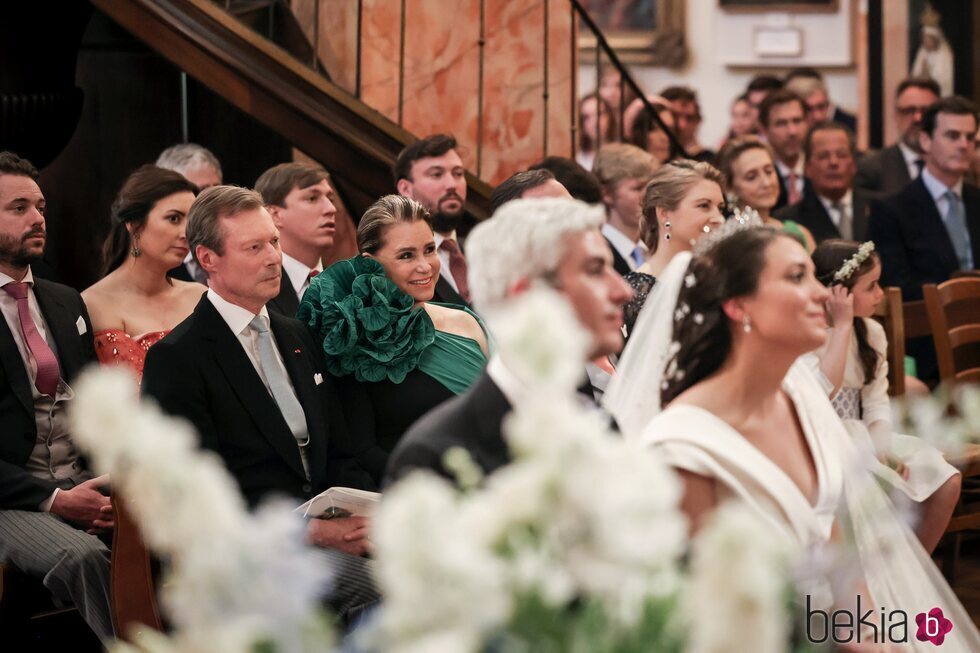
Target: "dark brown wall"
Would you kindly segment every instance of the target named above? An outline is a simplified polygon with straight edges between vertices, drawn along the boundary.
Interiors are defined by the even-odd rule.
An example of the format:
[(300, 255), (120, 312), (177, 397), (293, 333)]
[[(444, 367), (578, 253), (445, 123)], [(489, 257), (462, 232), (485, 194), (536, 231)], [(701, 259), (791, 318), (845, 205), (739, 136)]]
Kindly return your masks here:
[[(180, 71), (119, 28), (106, 16), (96, 11), (88, 24), (77, 58), (76, 84), (84, 94), (82, 114), (74, 134), (61, 154), (42, 171), (41, 186), (47, 199), (49, 239), (47, 259), (57, 279), (82, 290), (98, 278), (100, 245), (109, 227), (109, 211), (113, 197), (127, 175), (143, 163), (152, 163), (163, 149), (181, 140), (181, 106)], [(291, 159), (291, 144), (188, 77), (188, 138), (212, 150), (223, 164), (225, 182), (250, 186), (265, 168)]]

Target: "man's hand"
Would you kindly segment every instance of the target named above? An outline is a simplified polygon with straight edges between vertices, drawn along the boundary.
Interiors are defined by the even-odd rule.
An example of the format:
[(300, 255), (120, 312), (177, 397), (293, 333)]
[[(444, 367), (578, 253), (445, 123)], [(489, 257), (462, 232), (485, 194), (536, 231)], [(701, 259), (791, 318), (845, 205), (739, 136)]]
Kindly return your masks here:
[(307, 531), (310, 541), (317, 546), (336, 549), (355, 556), (360, 556), (371, 551), (371, 544), (367, 537), (370, 524), (368, 518), (355, 516), (353, 517), (340, 517), (327, 520), (321, 519), (314, 519), (309, 522)]
[(58, 491), (50, 508), (50, 512), (64, 519), (78, 524), (90, 533), (111, 529), (113, 525), (111, 500), (97, 489), (108, 484), (108, 477), (99, 477), (80, 484), (70, 489)]
[(831, 321), (831, 326), (835, 328), (850, 326), (853, 322), (854, 315), (853, 310), (853, 296), (847, 288), (842, 285), (835, 285), (830, 288), (830, 296), (826, 302), (826, 309)]

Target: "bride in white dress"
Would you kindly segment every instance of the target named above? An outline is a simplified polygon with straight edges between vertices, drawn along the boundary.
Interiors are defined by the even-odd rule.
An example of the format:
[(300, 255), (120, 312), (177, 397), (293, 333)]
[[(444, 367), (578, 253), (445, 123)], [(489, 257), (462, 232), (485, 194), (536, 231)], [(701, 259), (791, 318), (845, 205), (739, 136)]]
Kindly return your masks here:
[[(939, 607), (954, 627), (946, 636), (942, 651), (980, 652), (980, 634), (938, 570), (866, 469), (847, 432), (814, 375), (798, 357), (820, 346), (826, 337), (824, 307), (829, 291), (815, 279), (812, 261), (796, 240), (769, 227), (752, 227), (709, 240), (693, 255), (679, 255), (667, 268), (641, 314), (605, 400), (626, 435), (633, 434), (676, 468), (686, 486), (682, 505), (696, 531), (719, 504), (730, 499), (747, 505), (776, 532), (785, 533), (817, 558), (831, 542), (853, 545), (859, 570), (848, 583), (828, 582), (807, 589), (815, 606), (854, 611), (858, 594), (864, 607), (873, 609), (872, 627), (854, 631), (852, 641), (839, 646), (844, 651), (932, 651), (934, 644), (917, 640), (916, 615)], [(892, 617), (897, 609), (908, 615), (907, 642), (899, 645), (883, 643), (881, 608)], [(891, 631), (891, 643), (902, 633)], [(731, 231), (731, 220), (721, 231)]]

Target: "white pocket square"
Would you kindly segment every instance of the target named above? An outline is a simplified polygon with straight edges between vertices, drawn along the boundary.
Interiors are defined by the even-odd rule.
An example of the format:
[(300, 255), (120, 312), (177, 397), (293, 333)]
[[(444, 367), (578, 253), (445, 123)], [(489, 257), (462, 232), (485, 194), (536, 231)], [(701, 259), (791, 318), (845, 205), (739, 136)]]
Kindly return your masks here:
[(319, 385), (323, 383), (323, 379), (322, 374), (318, 373), (314, 373), (314, 380), (316, 385)]
[(84, 318), (81, 316), (79, 316), (76, 322), (76, 325), (79, 335), (84, 335), (87, 331), (87, 327)]

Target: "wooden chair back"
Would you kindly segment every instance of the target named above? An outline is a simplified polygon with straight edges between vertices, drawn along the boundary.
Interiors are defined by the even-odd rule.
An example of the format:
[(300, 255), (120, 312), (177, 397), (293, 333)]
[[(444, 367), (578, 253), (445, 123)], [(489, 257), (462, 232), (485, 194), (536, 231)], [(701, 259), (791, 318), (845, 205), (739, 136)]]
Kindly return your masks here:
[(936, 351), (940, 378), (944, 382), (980, 382), (980, 363), (975, 354), (980, 348), (980, 277), (960, 277), (938, 284), (927, 284), (922, 287)]
[(905, 392), (905, 336), (904, 316), (901, 290), (896, 287), (886, 287), (884, 291), (884, 298), (877, 308), (874, 316), (883, 326), (888, 343), (887, 354), (889, 387), (888, 391), (890, 396), (902, 396)]
[(139, 639), (140, 629), (147, 627), (159, 631), (164, 629), (158, 606), (151, 556), (144, 543), (137, 524), (129, 511), (123, 498), (114, 491), (112, 498), (114, 525), (110, 584), (112, 617), (117, 636), (134, 643)]

